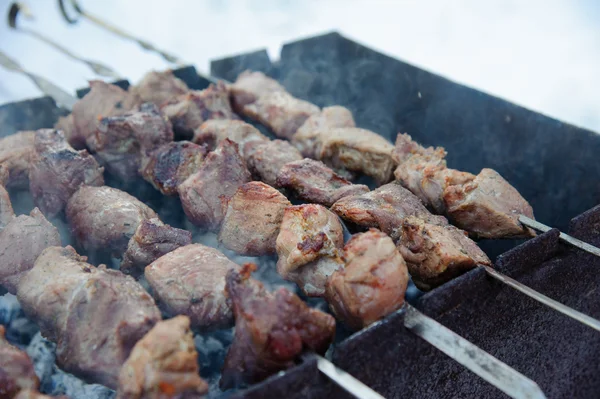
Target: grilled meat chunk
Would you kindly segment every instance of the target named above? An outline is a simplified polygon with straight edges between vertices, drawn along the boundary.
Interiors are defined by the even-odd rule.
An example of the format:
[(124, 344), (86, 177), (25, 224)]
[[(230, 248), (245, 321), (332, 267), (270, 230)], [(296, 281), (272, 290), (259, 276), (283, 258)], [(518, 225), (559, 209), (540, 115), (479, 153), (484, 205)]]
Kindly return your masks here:
[(449, 217), (455, 225), (479, 237), (488, 238), (528, 237), (535, 236), (534, 232), (519, 222), (519, 214), (534, 219), (533, 210), (529, 203), (520, 195), (518, 191), (495, 171), (491, 169), (483, 169), (470, 183), (448, 187), (445, 191), (443, 197), (447, 211)]
[(73, 138), (76, 133), (73, 118), (73, 114), (71, 113), (67, 115), (60, 117), (57, 122), (54, 126), (55, 129), (62, 131), (66, 139), (69, 144), (75, 140)]
[(244, 255), (258, 256), (275, 253), (276, 240), (278, 235), (285, 208), (291, 204), (285, 196), (275, 189), (264, 183), (253, 181), (243, 185), (238, 189), (229, 202), (219, 235), (219, 241), (227, 248)]
[(140, 339), (161, 319), (160, 312), (149, 294), (132, 278), (114, 270), (107, 270), (103, 265), (97, 268), (85, 262), (86, 258), (78, 255), (72, 247), (49, 247), (40, 255), (33, 268), (20, 282), (17, 296), (27, 316), (37, 322), (43, 336), (57, 343), (56, 356), (59, 367), (90, 382), (103, 384), (113, 389), (117, 388), (119, 371), (135, 344)]
[(175, 76), (171, 70), (161, 71), (151, 71), (145, 74), (141, 81), (137, 85), (130, 87), (129, 91), (136, 99), (138, 103), (144, 103), (149, 102), (159, 106), (168, 100), (179, 95), (186, 94), (189, 90), (186, 84), (181, 80)]
[(297, 131), (292, 140), (294, 144), (301, 151), (302, 155), (308, 158), (315, 158), (316, 142), (319, 132), (326, 131), (330, 128), (338, 128), (355, 127), (355, 123), (352, 114), (346, 107), (339, 106), (324, 107), (320, 113), (310, 116)]
[(141, 221), (158, 217), (152, 209), (134, 197), (120, 190), (105, 186), (99, 187), (83, 186), (73, 195), (67, 204), (66, 213), (67, 220), (70, 225), (73, 236), (84, 249), (89, 251), (98, 250), (109, 250), (113, 256), (120, 258), (126, 250), (130, 239), (135, 233)]
[(178, 194), (177, 187), (200, 168), (207, 152), (205, 147), (186, 141), (178, 141), (165, 144), (159, 147), (146, 157), (143, 162), (140, 172), (144, 179), (150, 183), (163, 194), (171, 196)]
[(400, 165), (409, 159), (413, 154), (423, 155), (434, 153), (441, 151), (445, 153), (442, 147), (433, 148), (433, 147), (426, 148), (422, 146), (412, 139), (412, 137), (408, 134), (403, 134), (399, 133), (397, 136), (394, 149), (392, 152), (392, 157), (396, 164)]
[(0, 232), (15, 216), (9, 194), (6, 190), (4, 186), (8, 180), (8, 170), (0, 164)]
[(222, 253), (216, 249), (199, 244), (191, 244), (179, 248), (161, 257), (145, 268), (145, 276), (161, 309), (169, 315), (185, 315), (189, 317), (193, 328), (212, 329), (227, 327), (233, 324), (233, 317), (230, 302), (225, 293), (225, 278), (229, 270), (238, 270), (239, 266), (231, 261)]
[(16, 396), (21, 389), (37, 389), (39, 385), (39, 380), (35, 373), (33, 363), (29, 357), (25, 352), (10, 344), (5, 337), (5, 330), (4, 326), (0, 325), (0, 398), (5, 399), (10, 399)]
[(281, 168), (277, 177), (277, 186), (291, 190), (297, 198), (308, 202), (321, 204), (330, 207), (337, 201), (344, 197), (364, 194), (369, 191), (368, 187), (364, 185), (355, 185), (337, 174), (331, 169), (320, 161), (305, 158), (301, 160), (287, 163)]
[(143, 272), (144, 268), (151, 263), (162, 256), (180, 247), (191, 244), (192, 240), (191, 232), (166, 225), (157, 218), (148, 219), (142, 220), (129, 242), (121, 263), (120, 268), (122, 272), (136, 276)]
[(119, 377), (118, 399), (133, 399), (175, 397), (198, 397), (208, 391), (208, 384), (199, 376), (198, 355), (194, 344), (193, 335), (190, 329), (190, 320), (184, 316), (179, 316), (172, 319), (158, 322), (134, 347), (129, 357), (121, 369)]
[(75, 151), (67, 142), (62, 132), (54, 129), (41, 129), (36, 132), (34, 143), (34, 152), (32, 156), (29, 173), (30, 191), (33, 197), (35, 205), (39, 207), (44, 214), (51, 218), (62, 212), (71, 196), (83, 185), (94, 186), (104, 186), (103, 168), (99, 166), (97, 161), (85, 150)]
[(285, 279), (295, 282), (307, 296), (324, 296), (327, 280), (332, 273), (343, 266), (342, 251), (344, 243), (343, 228), (337, 216), (321, 205), (311, 204), (286, 207), (276, 244), (276, 248), (278, 257), (277, 268), (278, 273)]
[(406, 264), (390, 237), (375, 229), (371, 229), (367, 232), (354, 235), (348, 242), (344, 248), (345, 267), (334, 272), (328, 281), (326, 297), (333, 312), (350, 327), (358, 330), (388, 315), (402, 306), (409, 278)]
[(221, 388), (229, 388), (241, 383), (252, 383), (260, 381), (274, 373), (292, 366), (299, 355), (306, 350), (324, 353), (333, 339), (335, 331), (335, 321), (333, 317), (318, 310), (310, 308), (299, 298), (283, 287), (273, 293), (267, 292), (261, 283), (250, 278), (250, 272), (257, 267), (249, 263), (239, 272), (234, 270), (228, 271), (226, 289), (232, 303), (236, 323), (234, 340), (227, 353), (220, 382)]
[(285, 88), (275, 80), (265, 75), (261, 72), (255, 72), (247, 70), (238, 75), (236, 82), (229, 87), (232, 104), (237, 113), (243, 113), (243, 108), (247, 105), (253, 103), (258, 100), (258, 98), (266, 94), (274, 92), (286, 92)]
[(254, 141), (247, 143), (244, 147), (243, 153), (249, 170), (255, 179), (260, 180), (272, 186), (277, 187), (277, 176), (283, 166), (290, 162), (302, 160), (302, 156), (298, 150), (287, 141), (279, 140), (271, 141)]
[(53, 396), (53, 397), (39, 393), (38, 391), (29, 389), (25, 389), (20, 391), (19, 392), (14, 398), (15, 399), (70, 399), (66, 396)]
[(0, 166), (2, 166), (9, 172), (9, 178), (5, 183), (5, 187), (25, 188), (29, 188), (29, 174), (30, 160), (34, 150), (34, 143), (35, 131), (21, 131), (0, 139)]
[(46, 247), (61, 245), (60, 235), (58, 231), (44, 216), (36, 207), (29, 215), (21, 215), (12, 219), (0, 233), (0, 285), (4, 286), (10, 293), (15, 294), (20, 281), (23, 277), (33, 266), (37, 258)]
[(191, 222), (199, 226), (212, 230), (218, 230), (223, 218), (229, 200), (241, 185), (251, 180), (250, 174), (238, 150), (238, 145), (229, 139), (225, 139), (221, 142), (216, 150), (208, 154), (199, 170), (179, 185), (178, 190), (184, 211)]
[(221, 141), (227, 138), (238, 143), (240, 152), (243, 156), (243, 149), (245, 144), (252, 141), (265, 141), (270, 140), (252, 125), (239, 120), (213, 119), (205, 122), (196, 129), (194, 133), (194, 137), (192, 141), (197, 144), (204, 145), (210, 150), (214, 150)]
[(407, 217), (402, 224), (400, 235), (397, 245), (400, 252), (406, 261), (411, 275), (416, 286), (423, 290), (430, 290), (477, 266), (476, 264), (491, 265), (491, 261), (479, 247), (472, 240), (468, 238), (467, 233), (451, 225), (444, 226), (431, 224), (415, 217)]
[(107, 171), (126, 183), (138, 177), (143, 157), (160, 146), (173, 141), (174, 136), (169, 122), (165, 120), (155, 105), (147, 103), (141, 105), (137, 110), (118, 116), (109, 117), (101, 119), (96, 130), (87, 137), (86, 143), (90, 149), (105, 167)]

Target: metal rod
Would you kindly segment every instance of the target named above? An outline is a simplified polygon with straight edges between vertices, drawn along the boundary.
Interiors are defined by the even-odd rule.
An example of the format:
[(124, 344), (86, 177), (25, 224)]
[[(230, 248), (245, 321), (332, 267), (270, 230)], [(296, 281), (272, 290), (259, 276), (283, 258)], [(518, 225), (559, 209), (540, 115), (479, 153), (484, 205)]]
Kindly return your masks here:
[(384, 399), (384, 397), (351, 375), (336, 366), (328, 360), (318, 355), (313, 355), (317, 360), (317, 368), (324, 374), (344, 389), (356, 397), (362, 399)]

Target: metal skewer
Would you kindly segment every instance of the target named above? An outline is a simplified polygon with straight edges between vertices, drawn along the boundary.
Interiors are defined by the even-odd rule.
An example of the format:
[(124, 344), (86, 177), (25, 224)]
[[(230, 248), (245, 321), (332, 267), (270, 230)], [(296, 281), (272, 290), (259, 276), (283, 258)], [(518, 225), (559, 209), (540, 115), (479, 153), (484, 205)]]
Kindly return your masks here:
[(328, 360), (318, 355), (311, 355), (317, 359), (317, 368), (330, 379), (357, 398), (366, 399), (383, 399), (385, 398), (351, 375), (336, 366)]

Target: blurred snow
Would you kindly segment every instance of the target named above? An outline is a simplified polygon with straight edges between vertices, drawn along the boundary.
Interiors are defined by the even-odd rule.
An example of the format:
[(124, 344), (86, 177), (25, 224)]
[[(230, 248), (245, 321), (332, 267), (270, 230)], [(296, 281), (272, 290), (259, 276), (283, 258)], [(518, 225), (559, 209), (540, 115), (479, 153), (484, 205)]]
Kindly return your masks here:
[[(175, 54), (206, 72), (210, 60), (265, 47), (276, 58), (282, 43), (304, 37), (335, 30), (378, 50), (454, 80), (574, 124), (600, 131), (600, 23), (600, 2), (589, 0), (572, 1), (564, 0), (490, 0), (486, 1), (468, 0), (373, 1), (361, 0), (298, 1), (286, 0), (207, 0), (201, 1), (167, 0), (79, 0), (84, 8)], [(84, 21), (72, 27), (64, 23), (54, 0), (29, 0), (28, 4), (36, 15), (36, 21), (20, 20), (21, 24), (42, 31), (80, 55), (105, 62), (135, 83), (149, 69), (163, 69), (170, 66), (157, 55), (146, 52), (133, 43), (122, 40)], [(28, 69), (52, 80), (71, 93), (94, 76), (85, 66), (74, 62), (32, 38), (1, 26), (0, 31), (0, 49), (18, 60)], [(0, 103), (38, 96), (39, 92), (26, 78), (0, 69)], [(0, 10), (6, 14), (10, 0), (0, 0)]]

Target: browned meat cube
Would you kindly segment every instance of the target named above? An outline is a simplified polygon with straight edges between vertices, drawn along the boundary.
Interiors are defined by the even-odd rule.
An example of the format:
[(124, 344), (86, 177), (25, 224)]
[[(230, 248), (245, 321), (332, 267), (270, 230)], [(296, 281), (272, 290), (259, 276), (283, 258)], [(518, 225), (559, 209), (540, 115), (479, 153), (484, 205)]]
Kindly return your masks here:
[(291, 204), (285, 196), (272, 187), (264, 183), (254, 181), (242, 185), (236, 192), (229, 202), (228, 206), (219, 235), (219, 241), (227, 248), (244, 255), (257, 256), (275, 253), (276, 241), (285, 208)]
[(195, 130), (205, 121), (212, 119), (238, 119), (237, 115), (232, 111), (226, 86), (221, 82), (216, 85), (211, 84), (208, 88), (201, 91), (190, 91), (185, 94), (172, 98), (161, 106), (161, 110), (173, 125), (173, 129), (178, 136), (184, 139), (192, 139)]
[(190, 318), (192, 327), (208, 330), (227, 327), (233, 324), (233, 316), (230, 303), (225, 293), (225, 278), (229, 270), (233, 269), (238, 270), (239, 266), (230, 260), (222, 253), (216, 249), (199, 244), (191, 244), (177, 249), (156, 260), (145, 269), (145, 276), (161, 309), (171, 316), (182, 314)]
[(12, 205), (9, 194), (4, 187), (8, 180), (8, 170), (0, 164), (0, 232), (15, 216), (14, 211)]
[(198, 171), (207, 153), (206, 148), (187, 141), (178, 141), (162, 145), (142, 160), (142, 165), (140, 172), (145, 180), (150, 183), (163, 194), (172, 196), (178, 194), (177, 187), (186, 180), (189, 176)]
[(129, 92), (135, 97), (138, 103), (150, 102), (158, 106), (170, 99), (179, 95), (186, 94), (189, 90), (186, 84), (175, 76), (171, 70), (167, 70), (162, 72), (155, 71), (151, 71), (145, 74), (141, 81), (136, 85), (129, 88)]
[(52, 129), (41, 129), (36, 132), (34, 143), (34, 152), (32, 156), (29, 173), (30, 191), (33, 197), (35, 205), (39, 207), (44, 214), (51, 218), (62, 212), (71, 196), (83, 185), (94, 186), (104, 186), (103, 168), (99, 166), (97, 161), (85, 150), (75, 151), (67, 142), (62, 132)]
[(0, 398), (13, 398), (22, 389), (29, 389), (36, 390), (39, 385), (39, 380), (35, 373), (33, 363), (29, 357), (25, 352), (10, 344), (5, 337), (5, 330), (4, 326), (0, 325)]
[(17, 292), (17, 288), (21, 279), (33, 266), (37, 258), (46, 247), (61, 245), (60, 235), (58, 231), (44, 216), (36, 207), (29, 215), (21, 215), (12, 219), (0, 233), (0, 285), (4, 286), (9, 292), (13, 294)]
[(448, 216), (455, 225), (478, 237), (487, 238), (500, 238), (529, 237), (536, 236), (534, 232), (519, 222), (519, 214), (534, 219), (533, 210), (529, 203), (522, 197), (516, 189), (494, 170), (490, 169), (483, 169), (472, 182), (463, 185), (449, 186), (443, 194)]
[(2, 166), (8, 171), (9, 177), (5, 184), (6, 187), (24, 188), (29, 188), (29, 174), (30, 160), (34, 150), (34, 143), (35, 131), (21, 131), (0, 139), (0, 166)]
[(377, 189), (365, 194), (354, 196), (349, 196), (341, 199), (332, 206), (331, 210), (344, 219), (364, 228), (377, 228), (397, 240), (402, 223), (407, 216), (414, 216), (433, 224), (444, 225), (448, 223), (444, 217), (432, 215), (415, 195), (397, 183), (389, 183)]
[(123, 115), (110, 117), (101, 119), (96, 130), (87, 138), (87, 144), (90, 149), (105, 167), (107, 171), (116, 176), (121, 180), (127, 182), (136, 179), (139, 175), (139, 171), (143, 157), (160, 146), (173, 141), (174, 136), (170, 125), (160, 113), (155, 105), (148, 103), (141, 105), (138, 110)]
[(315, 158), (316, 154), (316, 138), (321, 131), (326, 131), (330, 128), (336, 128), (355, 127), (355, 123), (352, 114), (347, 108), (340, 106), (332, 106), (323, 108), (321, 112), (310, 117), (303, 124), (297, 131), (292, 140), (294, 144), (301, 151), (302, 155), (308, 158)]
[(357, 185), (353, 184), (336, 173), (322, 162), (305, 158), (301, 160), (287, 163), (281, 168), (277, 177), (277, 186), (291, 190), (297, 198), (308, 202), (321, 204), (328, 207), (332, 206), (335, 202), (344, 197), (363, 194), (369, 191), (368, 187), (364, 185)]
[(337, 216), (321, 205), (311, 204), (286, 207), (276, 244), (276, 248), (278, 256), (277, 271), (285, 279), (295, 282), (307, 296), (324, 296), (327, 279), (332, 273), (343, 266), (342, 251), (344, 243), (343, 228)]
[(229, 388), (241, 383), (252, 383), (260, 381), (277, 372), (292, 367), (300, 354), (305, 351), (324, 353), (333, 339), (335, 331), (335, 321), (333, 317), (318, 310), (310, 308), (297, 296), (283, 287), (273, 293), (267, 292), (261, 283), (250, 278), (250, 274), (257, 266), (248, 263), (241, 272), (231, 270), (227, 276), (226, 290), (232, 301), (236, 324), (234, 340), (227, 353), (220, 382), (221, 388)]
[(275, 80), (265, 75), (261, 72), (255, 72), (247, 70), (241, 73), (237, 78), (236, 82), (229, 87), (232, 103), (236, 111), (242, 113), (243, 107), (254, 102), (260, 97), (268, 93), (275, 92), (286, 92), (285, 88)]
[(409, 159), (412, 155), (417, 154), (424, 155), (428, 153), (433, 153), (441, 151), (444, 155), (442, 158), (445, 156), (445, 152), (443, 148), (439, 147), (435, 148), (432, 147), (426, 148), (414, 141), (410, 135), (405, 133), (403, 134), (399, 133), (397, 136), (394, 149), (392, 152), (392, 157), (398, 166)]
[(103, 265), (97, 268), (85, 262), (86, 258), (78, 255), (73, 248), (49, 247), (39, 256), (33, 268), (21, 280), (17, 294), (18, 299), (26, 315), (37, 323), (43, 336), (55, 342), (58, 367), (89, 382), (103, 384), (113, 389), (117, 388), (119, 371), (134, 346), (161, 318), (160, 312), (149, 294), (131, 277), (114, 270), (107, 270)]
[(134, 197), (120, 190), (105, 186), (99, 187), (83, 186), (72, 196), (67, 205), (66, 216), (74, 237), (85, 250), (106, 250), (111, 252), (113, 256), (118, 258), (122, 257), (127, 248), (129, 241), (142, 221), (159, 217), (152, 209)]
[(208, 391), (208, 384), (199, 376), (198, 356), (190, 327), (190, 320), (184, 316), (179, 316), (172, 319), (158, 322), (134, 347), (129, 357), (121, 369), (119, 377), (118, 399), (133, 399), (175, 397), (199, 397)]
[(238, 151), (238, 145), (229, 139), (225, 139), (221, 142), (216, 150), (208, 154), (199, 170), (183, 182), (178, 188), (179, 195), (185, 212), (190, 221), (196, 225), (212, 230), (218, 230), (223, 218), (229, 200), (241, 185), (251, 180), (250, 173), (247, 169), (245, 164)]
[(277, 188), (277, 176), (283, 166), (290, 162), (301, 160), (302, 156), (298, 150), (287, 141), (279, 140), (271, 141), (254, 141), (247, 143), (244, 147), (243, 153), (249, 170), (255, 178)]
[(416, 286), (423, 290), (432, 289), (477, 266), (476, 264), (491, 265), (491, 261), (479, 247), (472, 240), (468, 238), (467, 233), (451, 225), (440, 226), (427, 223), (416, 217), (408, 217), (402, 224), (400, 235), (397, 246), (408, 265), (409, 271)]
[(73, 114), (71, 113), (66, 116), (60, 117), (57, 122), (54, 126), (55, 129), (62, 131), (66, 139), (69, 144), (75, 141), (73, 138), (76, 134), (73, 118)]
[(210, 151), (214, 150), (221, 141), (227, 138), (238, 143), (240, 152), (243, 156), (243, 149), (245, 144), (252, 141), (265, 141), (270, 140), (252, 125), (239, 120), (214, 119), (204, 122), (194, 133), (194, 137), (192, 141), (197, 144), (205, 145)]
[(371, 229), (367, 232), (354, 235), (345, 246), (344, 251), (345, 267), (334, 272), (328, 281), (326, 297), (333, 312), (350, 327), (358, 330), (386, 316), (400, 308), (403, 304), (409, 277), (406, 263), (396, 248), (390, 237), (375, 229)]
[(143, 272), (144, 268), (151, 263), (162, 256), (180, 247), (191, 244), (192, 240), (191, 232), (166, 225), (156, 218), (141, 221), (133, 236), (129, 241), (127, 249), (124, 254), (120, 267), (122, 272), (136, 276)]

